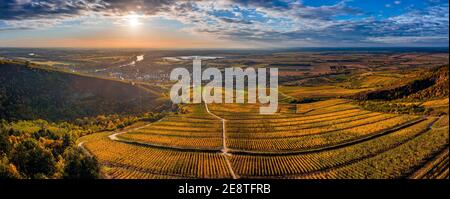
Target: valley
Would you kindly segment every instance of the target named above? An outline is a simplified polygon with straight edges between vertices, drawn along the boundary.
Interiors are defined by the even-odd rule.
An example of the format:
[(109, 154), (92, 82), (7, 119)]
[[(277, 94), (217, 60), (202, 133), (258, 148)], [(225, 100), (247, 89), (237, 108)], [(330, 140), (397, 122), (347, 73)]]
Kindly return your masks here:
[[(0, 50), (0, 104), (2, 128), (9, 140), (24, 140), (32, 135), (47, 151), (62, 143), (66, 133), (73, 137), (73, 145), (98, 162), (100, 178), (116, 179), (225, 179), (269, 178), (274, 179), (361, 179), (448, 178), (448, 53), (438, 49), (416, 51), (411, 49), (381, 49), (297, 51), (225, 51), (188, 50), (182, 51), (123, 50), (80, 50), (20, 49)], [(192, 68), (192, 56), (203, 56), (203, 68), (215, 67), (223, 74), (226, 67), (277, 67), (279, 71), (279, 90), (270, 90), (278, 95), (278, 108), (274, 114), (259, 114), (259, 108), (268, 104), (205, 103), (191, 104), (174, 104), (170, 102), (169, 91), (174, 82), (168, 79), (171, 69), (178, 67)], [(24, 179), (37, 177), (23, 174)], [(247, 90), (235, 90), (243, 93), (247, 97)], [(60, 152), (53, 152), (56, 158)], [(44, 55), (51, 52), (52, 56)]]

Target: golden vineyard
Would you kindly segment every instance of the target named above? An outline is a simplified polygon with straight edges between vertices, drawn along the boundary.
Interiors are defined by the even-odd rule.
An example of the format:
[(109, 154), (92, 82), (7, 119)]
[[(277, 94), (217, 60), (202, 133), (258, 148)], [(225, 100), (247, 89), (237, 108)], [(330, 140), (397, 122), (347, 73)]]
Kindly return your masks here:
[(286, 103), (280, 103), (278, 113), (271, 115), (259, 115), (259, 105), (251, 104), (198, 104), (184, 105), (187, 113), (172, 114), (154, 123), (138, 123), (119, 132), (107, 132), (90, 135), (79, 140), (79, 145), (100, 161), (104, 177), (117, 179), (211, 178), (283, 178), (306, 179), (354, 179), (431, 178), (448, 178), (449, 166), (448, 142), (449, 138), (448, 115), (436, 116), (428, 116), (382, 113), (365, 110), (348, 100), (342, 99), (331, 99), (312, 103), (298, 105)]

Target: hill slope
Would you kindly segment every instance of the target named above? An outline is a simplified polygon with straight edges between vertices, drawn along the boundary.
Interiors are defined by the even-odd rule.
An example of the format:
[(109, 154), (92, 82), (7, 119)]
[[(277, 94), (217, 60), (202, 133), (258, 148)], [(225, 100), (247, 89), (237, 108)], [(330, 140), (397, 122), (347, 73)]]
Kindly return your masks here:
[(417, 99), (422, 99), (447, 97), (449, 94), (449, 84), (448, 80), (449, 76), (449, 67), (450, 66), (446, 65), (424, 72), (420, 79), (414, 80), (402, 85), (387, 88), (373, 91), (368, 91), (355, 94), (352, 98), (359, 100), (393, 100), (402, 98)]
[(430, 75), (430, 79), (434, 80), (434, 84), (431, 86), (416, 93), (414, 93), (408, 96), (408, 98), (419, 99), (431, 98), (436, 97), (448, 97), (449, 93), (449, 67), (447, 66), (442, 66), (444, 67), (440, 67), (433, 70)]
[(153, 111), (156, 109), (160, 109), (168, 105), (168, 101), (158, 95), (154, 92), (123, 82), (61, 72), (27, 65), (23, 63), (7, 61), (0, 61), (0, 118), (5, 118), (9, 120), (26, 119), (35, 119), (40, 118), (53, 121), (68, 120), (88, 116), (95, 116), (101, 114), (129, 114)]

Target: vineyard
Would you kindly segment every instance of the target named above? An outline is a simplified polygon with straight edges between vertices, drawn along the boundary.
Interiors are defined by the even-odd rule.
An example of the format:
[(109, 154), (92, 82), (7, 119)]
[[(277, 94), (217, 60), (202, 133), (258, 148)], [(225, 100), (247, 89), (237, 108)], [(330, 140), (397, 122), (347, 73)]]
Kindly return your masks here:
[(97, 157), (103, 167), (102, 172), (106, 178), (135, 179), (202, 178), (258, 178), (345, 179), (354, 178), (358, 179), (415, 178), (448, 178), (448, 131), (448, 115), (434, 116), (412, 115), (375, 112), (362, 109), (347, 99), (332, 99), (304, 104), (280, 103), (276, 114), (268, 115), (258, 114), (260, 104), (198, 104), (184, 105), (185, 113), (171, 114), (156, 122), (129, 128), (119, 132), (96, 133), (82, 138), (80, 144), (91, 154)]

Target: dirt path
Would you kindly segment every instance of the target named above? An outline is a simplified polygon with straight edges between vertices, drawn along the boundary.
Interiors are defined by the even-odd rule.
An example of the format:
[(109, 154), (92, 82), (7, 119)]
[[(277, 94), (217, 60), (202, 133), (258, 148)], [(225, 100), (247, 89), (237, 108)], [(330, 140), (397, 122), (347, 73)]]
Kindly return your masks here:
[[(407, 127), (414, 125), (420, 122), (425, 120), (425, 117), (424, 117), (414, 120), (392, 127), (388, 129), (381, 130), (375, 133), (355, 139), (327, 146), (322, 146), (322, 147), (306, 149), (302, 150), (278, 151), (259, 151), (237, 150), (234, 149), (230, 152), (236, 154), (253, 155), (277, 156), (286, 156), (304, 154), (311, 153), (315, 153), (323, 151), (333, 150), (341, 148), (346, 147), (380, 137)], [(314, 135), (319, 135), (318, 133)]]
[[(443, 129), (448, 128), (448, 126), (444, 126), (438, 127), (430, 126), (430, 129), (439, 130)], [(444, 117), (445, 116), (438, 116), (440, 117), (436, 117), (436, 121), (438, 121)]]
[(162, 119), (159, 120), (146, 125), (134, 128), (132, 128), (120, 131), (116, 133), (114, 133), (108, 136), (108, 138), (114, 141), (118, 141), (120, 139), (116, 137), (118, 136), (118, 135), (126, 133), (132, 131), (138, 130), (149, 126), (154, 123), (161, 121)]
[(198, 148), (180, 147), (164, 145), (152, 143), (143, 142), (137, 141), (133, 141), (125, 139), (122, 139), (118, 137), (121, 134), (123, 134), (145, 128), (155, 123), (162, 121), (165, 118), (163, 118), (159, 120), (146, 125), (128, 129), (117, 132), (112, 134), (107, 137), (113, 141), (115, 141), (122, 142), (130, 144), (143, 146), (161, 148), (173, 150), (184, 151), (200, 152), (215, 153), (222, 149), (210, 149)]
[(85, 153), (89, 156), (92, 156), (92, 154), (82, 145), (86, 142), (81, 142), (77, 144), (77, 148), (78, 147)]
[[(209, 114), (216, 118), (221, 120), (222, 122), (222, 148), (220, 151), (221, 153), (225, 158), (228, 169), (233, 179), (237, 179), (238, 177), (235, 173), (229, 158), (229, 157), (233, 154), (229, 153), (229, 149), (226, 144), (226, 124), (227, 120), (218, 116), (213, 113), (209, 111), (207, 104), (205, 102), (205, 108), (208, 114)], [(126, 133), (131, 131), (135, 131), (140, 129), (145, 128), (153, 124), (163, 120), (164, 118), (160, 119), (160, 120), (141, 126), (120, 131), (112, 134), (108, 136), (108, 138), (114, 141), (128, 142), (130, 141), (123, 140), (117, 137), (118, 135)], [(77, 146), (81, 148), (89, 154), (90, 154), (88, 150), (83, 147), (84, 142), (80, 142)], [(151, 146), (155, 147), (157, 145), (152, 145), (145, 143), (134, 142), (130, 142), (130, 143), (135, 144), (139, 144)], [(176, 149), (183, 150), (184, 150), (184, 148), (178, 148)]]
[(204, 103), (207, 113), (211, 115), (216, 118), (220, 119), (222, 122), (222, 149), (221, 151), (223, 155), (224, 156), (229, 170), (231, 174), (233, 179), (237, 179), (238, 178), (233, 169), (230, 161), (228, 157), (229, 157), (233, 154), (228, 153), (229, 149), (227, 146), (226, 141), (226, 122), (227, 120), (216, 115), (209, 110), (207, 103)]
[[(290, 175), (295, 177), (296, 178), (314, 175), (328, 172), (335, 171), (341, 168), (347, 167), (350, 165), (356, 164), (366, 159), (372, 158), (377, 156), (383, 153), (401, 146), (412, 140), (425, 133), (432, 129), (433, 124), (438, 120), (434, 119), (426, 128), (417, 134), (401, 142), (390, 147), (385, 148), (372, 154), (371, 154), (364, 156), (345, 162), (340, 163), (332, 166), (332, 167), (321, 169), (323, 170), (318, 170), (300, 174), (296, 174)], [(281, 177), (287, 177), (285, 176), (278, 176)]]
[(279, 87), (277, 90), (275, 90), (271, 88), (271, 91), (277, 92), (279, 94), (285, 97), (285, 98), (292, 99), (296, 99), (296, 98), (286, 94), (283, 92), (279, 91)]

